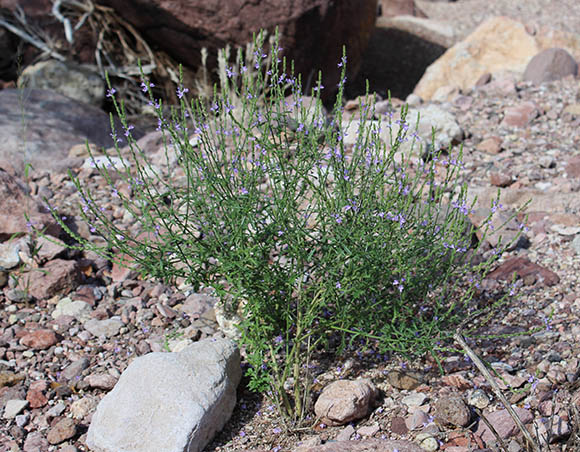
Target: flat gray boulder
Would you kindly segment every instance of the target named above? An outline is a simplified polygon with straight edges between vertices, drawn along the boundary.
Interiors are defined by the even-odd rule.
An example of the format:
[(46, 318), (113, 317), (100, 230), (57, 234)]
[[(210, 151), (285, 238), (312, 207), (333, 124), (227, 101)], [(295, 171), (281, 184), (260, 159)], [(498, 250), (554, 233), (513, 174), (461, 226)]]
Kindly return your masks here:
[(89, 427), (86, 444), (95, 452), (200, 452), (224, 426), (232, 414), (236, 401), (236, 388), (241, 378), (240, 353), (235, 343), (227, 339), (210, 338), (195, 343), (178, 353), (151, 353), (135, 359), (123, 373), (113, 390), (105, 396), (99, 404)]

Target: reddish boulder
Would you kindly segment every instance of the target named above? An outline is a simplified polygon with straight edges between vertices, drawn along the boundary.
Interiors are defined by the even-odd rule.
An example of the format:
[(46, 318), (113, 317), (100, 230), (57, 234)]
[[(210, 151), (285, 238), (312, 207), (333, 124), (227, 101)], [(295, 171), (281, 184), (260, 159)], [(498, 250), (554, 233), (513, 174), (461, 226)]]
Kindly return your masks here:
[(374, 28), (377, 9), (377, 0), (280, 0), (275, 2), (235, 0), (225, 2), (214, 0), (176, 0), (171, 2), (158, 0), (102, 0), (101, 3), (114, 8), (119, 15), (136, 27), (149, 43), (160, 48), (185, 66), (196, 68), (201, 66), (201, 48), (208, 48), (208, 65), (210, 69), (216, 66), (217, 50), (228, 44), (241, 46), (252, 40), (252, 34), (262, 28), (272, 31), (278, 26), (285, 55), (295, 61), (295, 71), (302, 74), (305, 83), (310, 75), (315, 81), (319, 70), (323, 71), (323, 84), (328, 95), (335, 91), (341, 69), (336, 67), (342, 55), (342, 46), (347, 45), (349, 77), (353, 79), (361, 62), (361, 58)]

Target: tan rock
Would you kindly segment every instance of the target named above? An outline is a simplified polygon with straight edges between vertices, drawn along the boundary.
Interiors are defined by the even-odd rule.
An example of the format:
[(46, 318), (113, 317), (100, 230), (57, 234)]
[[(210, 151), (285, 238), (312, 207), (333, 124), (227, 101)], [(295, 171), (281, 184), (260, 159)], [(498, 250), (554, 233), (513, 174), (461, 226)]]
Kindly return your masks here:
[(475, 148), (479, 151), (486, 152), (494, 155), (499, 153), (502, 149), (502, 139), (496, 136), (492, 136), (485, 139), (480, 142)]
[(426, 100), (430, 100), (439, 87), (447, 85), (456, 86), (464, 91), (474, 86), (480, 77), (487, 73), (496, 73), (508, 71), (523, 73), (529, 60), (539, 52), (539, 46), (533, 36), (528, 34), (523, 24), (507, 17), (495, 17), (483, 23), (469, 36), (449, 49), (429, 67), (413, 92)]
[(58, 444), (67, 440), (75, 436), (76, 432), (76, 425), (72, 418), (63, 418), (54, 425), (48, 432), (47, 439), (50, 444)]
[(553, 48), (560, 48), (570, 53), (576, 61), (580, 61), (580, 34), (544, 27), (538, 30), (533, 30), (522, 23), (507, 17), (499, 17), (489, 18), (462, 41), (455, 44), (428, 68), (413, 92), (426, 100), (431, 100), (434, 93), (442, 86), (451, 85), (465, 91), (481, 83), (482, 77), (497, 76), (513, 73), (521, 78), (530, 60), (541, 51)]
[(373, 401), (377, 393), (377, 389), (371, 381), (366, 379), (352, 381), (348, 380), (339, 380), (330, 384), (324, 389), (316, 402), (314, 409), (317, 416), (320, 417), (323, 423), (334, 426), (346, 424), (350, 421), (363, 418), (369, 413)]

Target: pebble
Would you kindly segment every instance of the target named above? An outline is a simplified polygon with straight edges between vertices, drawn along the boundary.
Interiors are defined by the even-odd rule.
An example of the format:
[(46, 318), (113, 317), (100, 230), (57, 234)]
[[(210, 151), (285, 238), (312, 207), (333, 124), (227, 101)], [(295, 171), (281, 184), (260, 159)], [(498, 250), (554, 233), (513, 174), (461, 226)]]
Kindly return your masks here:
[(487, 394), (482, 389), (477, 389), (470, 394), (468, 400), (468, 404), (477, 408), (481, 409), (485, 409), (489, 404), (490, 400)]
[(18, 425), (18, 427), (24, 427), (29, 423), (30, 419), (30, 414), (28, 413), (24, 414), (16, 415), (15, 417), (16, 425)]
[(92, 374), (84, 378), (84, 382), (88, 384), (89, 387), (108, 391), (112, 389), (115, 385), (118, 379), (108, 374)]
[(431, 417), (421, 409), (416, 409), (410, 417), (408, 417), (406, 421), (406, 425), (409, 430), (416, 430), (421, 428), (428, 424), (431, 420)]
[(72, 380), (81, 375), (84, 370), (90, 365), (90, 361), (87, 357), (83, 357), (68, 365), (65, 369), (61, 372), (60, 377), (65, 380)]
[(101, 320), (93, 319), (88, 321), (84, 323), (83, 327), (93, 335), (99, 337), (110, 338), (116, 336), (119, 332), (123, 325), (123, 324), (119, 317), (113, 317), (113, 318)]
[(420, 446), (422, 448), (427, 451), (432, 452), (439, 450), (439, 444), (436, 438), (431, 435), (427, 433), (419, 433), (416, 437), (416, 441)]
[(357, 429), (357, 433), (362, 436), (372, 437), (374, 435), (380, 431), (380, 426), (377, 424), (372, 424), (374, 425), (361, 427)]
[(80, 420), (87, 416), (92, 410), (96, 409), (98, 403), (98, 399), (90, 396), (86, 396), (82, 398), (73, 402), (70, 407), (70, 413), (73, 419), (78, 419)]
[(57, 305), (51, 314), (52, 318), (56, 319), (60, 316), (70, 316), (80, 321), (85, 321), (90, 319), (90, 315), (92, 311), (91, 306), (87, 303), (83, 301), (78, 300), (72, 301), (69, 297), (65, 297), (59, 301)]
[(57, 343), (58, 339), (55, 332), (51, 330), (47, 329), (42, 329), (27, 333), (20, 339), (20, 343), (25, 346), (37, 350), (44, 350), (49, 348)]
[(398, 389), (407, 390), (411, 390), (417, 388), (421, 383), (421, 379), (418, 374), (406, 372), (396, 370), (388, 373), (387, 378), (389, 383), (394, 387)]
[(471, 412), (461, 397), (457, 396), (446, 396), (438, 399), (434, 406), (435, 412), (435, 418), (440, 422), (444, 424), (450, 424), (461, 427), (468, 425), (471, 417)]
[(48, 442), (53, 445), (61, 443), (75, 436), (76, 432), (76, 425), (73, 420), (73, 419), (66, 417), (57, 422), (49, 431), (47, 437)]
[(355, 429), (352, 425), (348, 425), (342, 429), (335, 438), (336, 441), (345, 441), (350, 440), (351, 436), (355, 433)]
[(66, 406), (63, 402), (59, 401), (59, 402), (49, 409), (46, 413), (47, 417), (52, 418), (60, 416), (65, 410)]
[(30, 403), (26, 400), (13, 399), (7, 401), (5, 405), (3, 416), (4, 419), (13, 419), (23, 411)]
[(419, 393), (415, 392), (406, 396), (402, 399), (402, 403), (408, 406), (409, 407), (416, 407), (420, 406), (426, 401), (427, 397), (424, 393)]

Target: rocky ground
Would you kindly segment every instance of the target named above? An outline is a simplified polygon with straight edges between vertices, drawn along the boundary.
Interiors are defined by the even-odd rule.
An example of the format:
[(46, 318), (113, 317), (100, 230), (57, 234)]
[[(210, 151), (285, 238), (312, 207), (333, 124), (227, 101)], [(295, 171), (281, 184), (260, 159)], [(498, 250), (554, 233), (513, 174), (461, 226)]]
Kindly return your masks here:
[[(463, 131), (464, 179), (485, 206), (499, 187), (503, 187), (502, 203), (507, 212), (530, 200), (526, 235), (529, 243), (505, 254), (482, 288), (491, 292), (516, 269), (521, 283), (517, 295), (512, 297), (493, 320), (489, 331), (501, 334), (519, 332), (523, 335), (478, 341), (472, 346), (502, 376), (496, 380), (506, 397), (518, 408), (518, 414), (534, 434), (551, 432), (544, 450), (580, 451), (576, 410), (580, 410), (580, 288), (577, 281), (580, 257), (580, 83), (571, 77), (537, 86), (508, 79), (492, 80), (439, 106), (453, 114)], [(10, 278), (0, 295), (0, 408), (4, 408), (0, 425), (0, 451), (86, 451), (86, 432), (96, 405), (113, 386), (132, 359), (152, 351), (177, 350), (186, 342), (219, 334), (211, 294), (194, 293), (185, 285), (176, 288), (140, 278), (134, 272), (114, 266), (90, 253), (81, 255), (45, 241), (34, 259), (24, 240), (18, 250), (2, 248), (2, 260), (24, 260), (20, 281)], [(233, 417), (206, 451), (291, 451), (301, 446), (315, 450), (326, 440), (406, 439), (419, 443), (427, 450), (443, 449), (449, 452), (464, 452), (495, 446), (495, 439), (482, 420), (484, 416), (505, 439), (510, 451), (524, 450), (521, 436), (488, 383), (472, 363), (456, 352), (444, 356), (445, 376), (438, 373), (429, 359), (406, 362), (403, 358), (354, 353), (337, 359), (330, 370), (319, 376), (320, 388), (337, 379), (369, 378), (381, 392), (369, 414), (359, 421), (335, 427), (316, 422), (309, 430), (287, 433), (268, 399), (249, 392), (242, 381)], [(33, 195), (47, 197), (63, 215), (73, 218), (79, 197), (66, 173), (36, 170), (27, 181)], [(111, 207), (120, 225), (133, 224), (95, 169), (78, 166), (79, 179), (96, 190), (98, 202)], [(65, 296), (55, 294), (80, 274), (80, 285)], [(52, 270), (48, 278), (26, 270), (40, 263)], [(28, 290), (39, 302), (29, 303), (24, 290), (27, 275), (35, 275)], [(82, 155), (82, 150), (72, 149), (71, 156)], [(91, 235), (87, 227), (81, 233)]]

